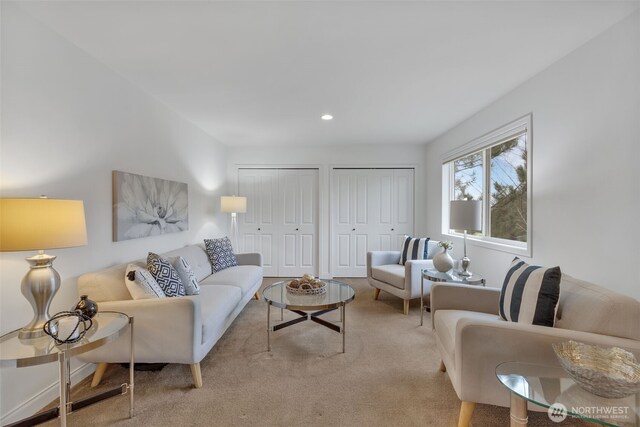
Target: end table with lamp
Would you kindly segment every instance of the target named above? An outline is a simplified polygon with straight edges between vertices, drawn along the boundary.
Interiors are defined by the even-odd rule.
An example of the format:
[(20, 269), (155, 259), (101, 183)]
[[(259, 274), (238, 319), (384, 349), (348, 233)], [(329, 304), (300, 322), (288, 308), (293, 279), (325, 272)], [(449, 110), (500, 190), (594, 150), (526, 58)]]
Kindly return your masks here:
[(462, 273), (453, 269), (444, 273), (434, 269), (426, 269), (422, 271), (420, 301), (420, 310), (421, 314), (420, 319), (420, 325), (423, 325), (424, 310), (429, 310), (429, 307), (424, 305), (424, 281), (427, 280), (433, 282), (447, 283), (469, 285), (476, 285), (485, 286), (486, 282), (483, 276), (473, 272), (470, 276), (463, 276)]

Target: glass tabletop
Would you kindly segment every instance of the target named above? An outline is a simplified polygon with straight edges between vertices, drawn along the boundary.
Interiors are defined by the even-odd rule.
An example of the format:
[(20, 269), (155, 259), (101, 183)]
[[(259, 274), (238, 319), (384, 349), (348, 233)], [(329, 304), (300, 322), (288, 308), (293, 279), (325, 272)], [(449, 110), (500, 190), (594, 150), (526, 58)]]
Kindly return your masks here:
[(323, 280), (327, 285), (327, 290), (324, 294), (316, 295), (298, 295), (290, 293), (286, 290), (286, 286), (289, 282), (288, 280), (277, 282), (264, 289), (262, 293), (264, 300), (277, 307), (282, 308), (302, 310), (319, 310), (336, 308), (353, 300), (355, 296), (355, 292), (353, 288), (347, 284), (336, 280), (328, 279), (330, 280)]
[(474, 272), (471, 276), (461, 276), (458, 271), (452, 269), (445, 273), (439, 271), (435, 269), (424, 269), (423, 272), (423, 277), (428, 280), (435, 282), (445, 282), (465, 284), (473, 285), (484, 284), (484, 277)]
[(496, 375), (499, 381), (512, 392), (530, 402), (546, 408), (564, 406), (568, 415), (592, 421), (606, 426), (640, 426), (640, 393), (619, 399), (610, 399), (597, 396), (583, 389), (559, 366), (549, 366), (518, 362), (506, 362), (496, 366)]
[(115, 312), (99, 312), (92, 318), (93, 324), (82, 339), (76, 343), (57, 345), (51, 337), (47, 336), (28, 340), (18, 338), (19, 330), (11, 332), (0, 337), (0, 366), (21, 367), (37, 365), (57, 361), (59, 353), (66, 351), (69, 356), (74, 356), (89, 351), (117, 338), (125, 331), (129, 321), (129, 317), (123, 313)]

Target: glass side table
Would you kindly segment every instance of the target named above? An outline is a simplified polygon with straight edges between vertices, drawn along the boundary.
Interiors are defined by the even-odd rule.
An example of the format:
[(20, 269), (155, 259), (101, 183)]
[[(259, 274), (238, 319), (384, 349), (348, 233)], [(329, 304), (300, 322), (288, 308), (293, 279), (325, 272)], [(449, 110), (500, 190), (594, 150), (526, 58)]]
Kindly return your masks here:
[[(44, 411), (13, 424), (28, 425), (35, 425), (59, 417), (63, 427), (67, 425), (67, 414), (105, 399), (119, 395), (129, 393), (129, 418), (133, 417), (134, 403), (134, 347), (133, 318), (122, 313), (102, 311), (98, 313), (92, 318), (93, 324), (82, 339), (76, 343), (57, 345), (51, 337), (45, 336), (36, 339), (24, 340), (18, 338), (19, 330), (11, 332), (0, 337), (0, 365), (19, 368), (33, 366), (57, 361), (59, 365), (59, 407)], [(74, 402), (70, 401), (70, 359), (76, 356), (102, 346), (115, 340), (128, 330), (130, 331), (130, 355), (129, 382), (120, 386)]]
[(445, 273), (439, 271), (435, 269), (426, 269), (422, 271), (421, 284), (420, 309), (421, 314), (420, 321), (421, 327), (423, 324), (424, 311), (429, 309), (429, 307), (424, 305), (424, 281), (427, 280), (433, 282), (448, 283), (470, 285), (478, 285), (485, 286), (485, 281), (484, 277), (474, 272), (471, 276), (460, 276), (456, 270), (451, 270)]
[(527, 409), (527, 401), (543, 407), (547, 408), (550, 420), (560, 424), (567, 417), (574, 417), (583, 419), (606, 426), (640, 426), (640, 393), (619, 399), (610, 399), (597, 396), (583, 389), (559, 366), (549, 366), (520, 362), (506, 362), (496, 366), (496, 375), (501, 384), (511, 392), (510, 427), (526, 426), (528, 422)]

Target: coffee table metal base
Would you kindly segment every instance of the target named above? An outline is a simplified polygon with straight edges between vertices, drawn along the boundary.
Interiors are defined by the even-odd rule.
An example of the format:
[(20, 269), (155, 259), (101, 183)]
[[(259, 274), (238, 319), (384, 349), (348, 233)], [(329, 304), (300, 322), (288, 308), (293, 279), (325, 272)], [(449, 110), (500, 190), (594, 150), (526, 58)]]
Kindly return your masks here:
[[(307, 313), (307, 312), (300, 310), (286, 309), (291, 312), (298, 314), (300, 317), (271, 326), (271, 308), (272, 304), (268, 302), (267, 311), (267, 350), (271, 352), (271, 333), (276, 331), (305, 321), (310, 320), (326, 327), (341, 334), (342, 336), (342, 353), (345, 353), (345, 325), (346, 321), (345, 314), (345, 305), (344, 303), (339, 306), (341, 307), (311, 312)], [(324, 314), (335, 311), (336, 310), (340, 310), (341, 319), (340, 320), (342, 324), (341, 326), (318, 317)], [(282, 318), (282, 308), (281, 310), (281, 320)]]

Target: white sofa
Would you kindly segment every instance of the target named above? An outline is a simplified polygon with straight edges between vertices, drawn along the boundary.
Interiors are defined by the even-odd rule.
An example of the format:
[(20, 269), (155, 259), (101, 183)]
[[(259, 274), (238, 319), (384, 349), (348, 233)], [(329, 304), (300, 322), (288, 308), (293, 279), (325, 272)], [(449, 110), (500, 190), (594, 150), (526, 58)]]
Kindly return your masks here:
[(640, 301), (599, 286), (562, 274), (556, 324), (552, 327), (534, 325), (504, 321), (498, 315), (500, 292), (499, 288), (444, 284), (434, 284), (431, 290), (432, 323), (438, 349), (442, 358), (441, 370), (446, 371), (461, 402), (461, 408), (458, 426), (465, 427), (469, 425), (476, 402), (507, 407), (510, 403), (510, 393), (496, 378), (495, 369), (498, 364), (509, 361), (517, 361), (556, 366), (558, 362), (551, 344), (571, 340), (597, 345), (622, 347), (640, 357)]
[[(190, 365), (195, 387), (202, 387), (200, 363), (251, 298), (256, 295), (262, 283), (263, 273), (261, 255), (257, 253), (236, 254), (238, 265), (213, 274), (211, 266), (203, 244), (192, 245), (163, 254), (164, 257), (183, 256), (191, 266), (201, 287), (199, 295), (169, 298), (133, 300), (125, 284), (125, 271), (129, 262), (79, 276), (78, 291), (98, 303), (99, 311), (118, 311), (134, 317), (134, 331), (135, 361), (145, 363), (178, 363)], [(98, 385), (109, 363), (121, 363), (128, 362), (130, 334), (126, 333), (113, 343), (81, 355), (81, 361), (98, 363), (92, 386)], [(145, 260), (133, 261), (145, 265)]]
[[(408, 316), (410, 300), (420, 297), (421, 285), (421, 278), (422, 270), (434, 267), (432, 259), (434, 255), (438, 251), (437, 247), (438, 241), (430, 240), (429, 242), (428, 259), (422, 260), (407, 260), (404, 266), (399, 264), (401, 255), (401, 251), (369, 251), (367, 254), (367, 276), (369, 284), (376, 289), (373, 298), (378, 299), (380, 291), (384, 291), (404, 300), (404, 314)], [(424, 281), (424, 296), (429, 295), (432, 283), (429, 281)]]

